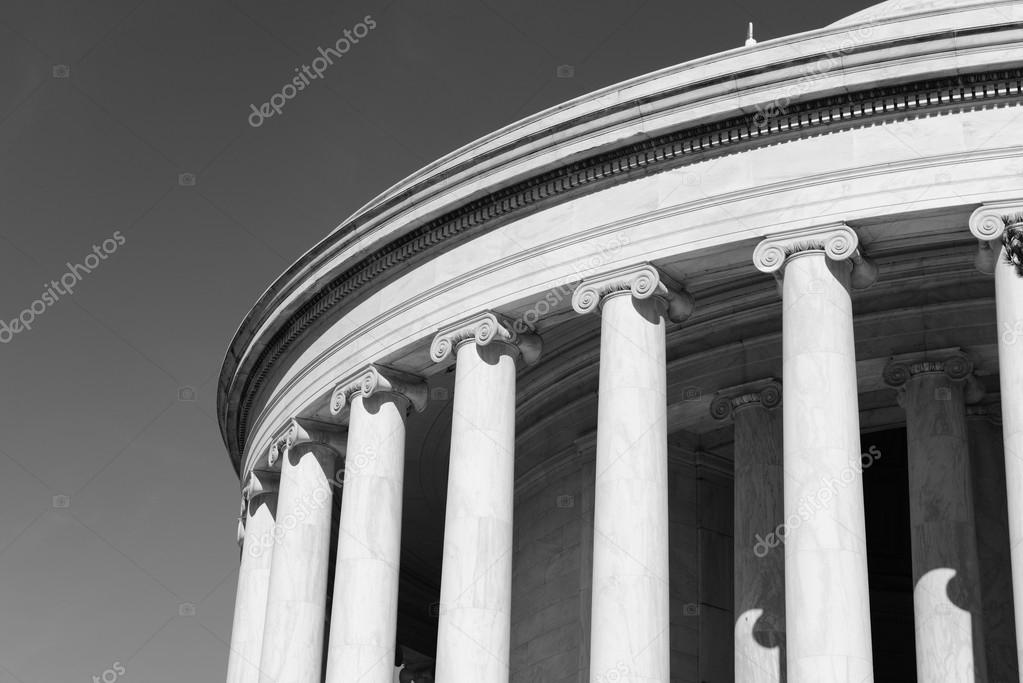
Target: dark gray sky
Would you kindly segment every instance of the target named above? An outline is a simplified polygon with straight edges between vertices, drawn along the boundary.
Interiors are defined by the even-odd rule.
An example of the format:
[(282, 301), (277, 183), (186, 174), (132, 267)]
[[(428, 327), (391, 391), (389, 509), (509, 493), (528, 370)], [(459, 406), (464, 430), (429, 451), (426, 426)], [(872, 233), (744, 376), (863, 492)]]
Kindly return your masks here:
[[(761, 40), (817, 28), (871, 4), (863, 1), (755, 0), (527, 1), (468, 0), (335, 2), (71, 0), (2, 0), (0, 21), (0, 321), (0, 368), (0, 683), (117, 680), (153, 683), (224, 680), (238, 561), (235, 533), (239, 490), (215, 422), (215, 382), (231, 336), (250, 306), (279, 273), (362, 204), (398, 180), (438, 157), (518, 118), (617, 81), (742, 44), (751, 19)], [(262, 104), (367, 14), (377, 23), (370, 33), (258, 129), (249, 125), (250, 104)], [(71, 295), (52, 288), (68, 270), (79, 263)], [(572, 78), (556, 78), (560, 63), (574, 66)], [(195, 185), (181, 184), (180, 174), (194, 174)], [(22, 315), (32, 329), (9, 324)]]

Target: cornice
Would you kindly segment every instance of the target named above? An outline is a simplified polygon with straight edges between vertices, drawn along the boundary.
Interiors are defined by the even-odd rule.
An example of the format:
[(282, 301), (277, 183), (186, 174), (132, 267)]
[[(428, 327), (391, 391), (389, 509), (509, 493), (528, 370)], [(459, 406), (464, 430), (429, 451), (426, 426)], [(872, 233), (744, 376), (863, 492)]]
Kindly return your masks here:
[(260, 335), (266, 342), (237, 349), (238, 335), (221, 375), (218, 409), (223, 434), (234, 460), (244, 447), (251, 410), (278, 361), (325, 315), (338, 316), (357, 301), (369, 283), (386, 283), (386, 276), (435, 251), (440, 243), (498, 227), (509, 219), (580, 194), (593, 192), (640, 175), (669, 170), (693, 162), (751, 147), (838, 129), (868, 125), (887, 119), (933, 114), (940, 111), (976, 107), (1019, 99), (1023, 91), (1023, 68), (948, 77), (867, 90), (792, 104), (786, 113), (757, 126), (751, 113), (689, 127), (602, 153), (539, 174), (475, 200), (426, 223), (358, 261), (319, 288), (272, 331)]

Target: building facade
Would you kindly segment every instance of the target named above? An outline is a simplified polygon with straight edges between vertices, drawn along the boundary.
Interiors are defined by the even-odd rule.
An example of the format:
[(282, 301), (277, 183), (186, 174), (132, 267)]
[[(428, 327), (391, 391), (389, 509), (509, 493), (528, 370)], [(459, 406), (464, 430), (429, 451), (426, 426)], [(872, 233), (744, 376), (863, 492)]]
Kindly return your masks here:
[(717, 682), (1017, 681), (1023, 604), (1023, 281), (1014, 264), (1023, 227), (1023, 1), (891, 0), (823, 29), (745, 47), (658, 71), (585, 96), (508, 126), (437, 161), (371, 201), (285, 272), (255, 305), (235, 336), (221, 375), (218, 410), (223, 436), (241, 483), (240, 567), (228, 683), (552, 682)]

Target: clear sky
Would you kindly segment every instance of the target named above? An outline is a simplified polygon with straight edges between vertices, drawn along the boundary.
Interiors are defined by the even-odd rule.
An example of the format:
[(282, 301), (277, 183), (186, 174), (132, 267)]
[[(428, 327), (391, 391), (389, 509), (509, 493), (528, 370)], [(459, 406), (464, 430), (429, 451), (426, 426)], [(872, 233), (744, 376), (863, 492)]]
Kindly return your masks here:
[[(223, 681), (225, 674), (239, 552), (235, 540), (239, 490), (215, 421), (216, 382), (225, 350), (245, 313), (278, 274), (358, 207), (401, 178), (455, 148), (532, 112), (630, 77), (742, 44), (748, 20), (761, 40), (817, 28), (871, 4), (863, 1), (647, 0), (471, 0), (320, 2), (180, 0), (4, 0), (0, 5), (0, 455), (0, 683)], [(305, 85), (256, 128), (248, 117), (338, 40), (369, 15), (376, 26)], [(572, 66), (572, 77), (557, 77), (559, 64)]]

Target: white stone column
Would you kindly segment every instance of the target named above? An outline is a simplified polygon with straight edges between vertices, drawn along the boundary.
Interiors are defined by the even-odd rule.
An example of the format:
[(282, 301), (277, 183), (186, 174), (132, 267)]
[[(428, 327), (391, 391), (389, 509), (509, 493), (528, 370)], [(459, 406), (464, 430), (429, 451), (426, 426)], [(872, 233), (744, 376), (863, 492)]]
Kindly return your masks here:
[(980, 240), (981, 247), (976, 263), (983, 272), (994, 273), (999, 357), (999, 367), (1009, 532), (1012, 563), (1012, 578), (1016, 632), (1017, 668), (1023, 668), (1023, 344), (1023, 280), (1006, 260), (1006, 251), (1001, 243), (1006, 233), (1016, 234), (1020, 227), (1020, 218), (1023, 213), (1023, 199), (1010, 202), (986, 204), (975, 211), (969, 221), (971, 233)]
[(384, 367), (370, 366), (337, 385), (332, 396), (331, 410), (334, 415), (348, 413), (348, 435), (337, 547), (326, 677), (327, 683), (391, 683), (395, 675), (395, 643), (397, 619), (405, 446), (405, 420), (412, 406), (421, 412), (426, 404), (427, 387), (421, 380)]
[(509, 322), (488, 311), (440, 330), (431, 345), (431, 358), (439, 363), (455, 352), (456, 366), (444, 540), (436, 669), (436, 679), (444, 683), (506, 683), (509, 679), (510, 627), (513, 540), (512, 536), (514, 477), (516, 359), (521, 355), (526, 362), (534, 362), (540, 354), (540, 338), (514, 332)]
[(590, 665), (590, 678), (595, 681), (616, 680), (631, 683), (668, 681), (670, 673), (669, 592), (669, 549), (667, 459), (665, 317), (681, 322), (692, 312), (692, 298), (668, 288), (653, 265), (642, 264), (583, 281), (573, 295), (573, 308), (581, 314), (601, 310), (601, 340), (594, 501), (594, 522)]
[(342, 436), (332, 426), (295, 418), (271, 448), (271, 466), (280, 460), (281, 472), (266, 618), (260, 664), (260, 683), (321, 683), (327, 587), (330, 555), (333, 478), (344, 450)]
[(789, 683), (860, 683), (873, 680), (857, 384), (850, 286), (868, 286), (876, 277), (876, 269), (859, 253), (857, 234), (842, 223), (817, 228), (787, 232), (764, 239), (754, 251), (754, 264), (761, 270), (782, 279), (785, 568), (787, 675)]
[(968, 381), (972, 374), (972, 363), (963, 353), (930, 353), (928, 358), (895, 358), (884, 368), (885, 383), (899, 388), (899, 401), (906, 413), (912, 553), (913, 563), (917, 682), (987, 681), (982, 631), (982, 614), (965, 407)]
[(735, 623), (734, 677), (735, 683), (779, 683), (784, 680), (785, 605), (784, 582), (784, 552), (777, 534), (783, 522), (783, 439), (781, 411), (777, 410), (782, 398), (781, 385), (772, 379), (721, 390), (711, 404), (711, 415), (720, 420), (731, 418), (734, 424), (734, 604)]
[(243, 489), (243, 507), (246, 520), (244, 526), (241, 561), (239, 570), (227, 676), (227, 683), (257, 683), (259, 679), (259, 668), (264, 628), (273, 546), (273, 533), (277, 499), (278, 473), (265, 471), (254, 471), (249, 474), (248, 482)]

